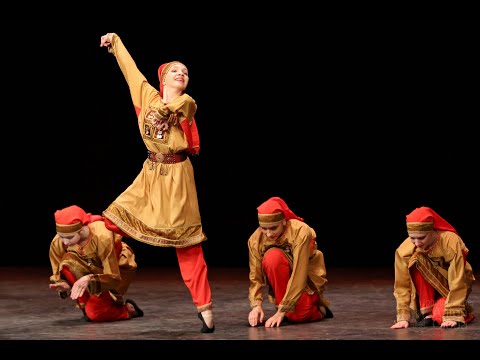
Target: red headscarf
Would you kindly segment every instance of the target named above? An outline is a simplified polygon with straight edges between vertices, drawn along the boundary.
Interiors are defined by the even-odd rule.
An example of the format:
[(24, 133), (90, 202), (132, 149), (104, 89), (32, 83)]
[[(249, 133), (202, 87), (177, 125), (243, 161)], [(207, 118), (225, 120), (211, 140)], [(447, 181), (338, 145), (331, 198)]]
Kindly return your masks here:
[[(197, 126), (196, 122), (193, 116), (190, 123), (190, 119), (187, 119), (180, 124), (186, 136), (189, 147), (187, 150), (189, 154), (198, 154), (200, 150), (200, 144)], [(163, 82), (167, 74), (171, 67), (175, 64), (179, 64), (185, 66), (184, 64), (178, 61), (173, 61), (166, 63), (162, 64), (158, 69), (159, 87), (159, 92), (161, 97), (163, 97), (163, 91), (164, 87)]]
[(296, 219), (303, 222), (304, 219), (295, 215), (288, 207), (284, 200), (279, 197), (272, 197), (257, 207), (258, 213), (258, 217), (260, 225), (269, 225), (278, 223), (284, 220)]
[(75, 205), (73, 205), (68, 207), (61, 210), (57, 210), (54, 215), (55, 219), (57, 233), (62, 234), (69, 234), (74, 233), (80, 230), (83, 226), (95, 221), (105, 220), (102, 216), (98, 215), (94, 215), (87, 213), (81, 208)]
[(407, 232), (426, 231), (430, 231), (434, 229), (439, 230), (447, 231), (451, 231), (458, 234), (454, 227), (452, 226), (432, 209), (428, 207), (421, 207), (416, 209), (406, 216), (407, 228)]

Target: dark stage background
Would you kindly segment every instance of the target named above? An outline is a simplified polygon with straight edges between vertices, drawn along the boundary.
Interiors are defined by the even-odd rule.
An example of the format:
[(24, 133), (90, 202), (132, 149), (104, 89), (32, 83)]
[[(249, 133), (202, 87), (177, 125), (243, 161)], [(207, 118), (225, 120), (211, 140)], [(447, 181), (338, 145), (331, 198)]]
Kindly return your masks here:
[[(317, 231), (319, 248), (324, 252), (327, 266), (393, 266), (395, 248), (406, 238), (405, 216), (416, 207), (429, 206), (455, 226), (471, 251), (470, 262), (478, 268), (480, 253), (478, 231), (478, 141), (474, 125), (478, 116), (473, 63), (477, 55), (467, 36), (469, 23), (439, 21), (438, 27), (422, 26), (422, 16), (405, 21), (387, 16), (365, 20), (355, 19), (353, 11), (347, 19), (340, 14), (325, 14), (293, 23), (254, 15), (237, 22), (224, 18), (200, 25), (178, 20), (179, 31), (171, 32), (177, 24), (161, 26), (145, 19), (143, 28), (105, 21), (100, 27), (90, 20), (55, 19), (55, 27), (37, 26), (26, 43), (11, 44), (8, 60), (13, 62), (15, 99), (9, 104), (23, 137), (18, 146), (4, 149), (12, 170), (6, 185), (8, 237), (4, 238), (2, 265), (49, 266), (48, 249), (55, 232), (53, 213), (74, 203), (97, 215), (134, 180), (146, 156), (126, 83), (114, 57), (99, 47), (101, 34), (117, 31), (149, 82), (158, 87), (157, 68), (161, 63), (179, 59), (190, 68), (190, 84), (187, 92), (197, 101), (201, 151), (193, 161), (204, 229), (209, 239), (203, 245), (209, 266), (248, 267), (247, 239), (257, 226), (256, 207), (271, 196), (282, 196), (293, 210)], [(177, 266), (173, 248), (158, 248), (128, 239), (136, 253), (139, 266)]]

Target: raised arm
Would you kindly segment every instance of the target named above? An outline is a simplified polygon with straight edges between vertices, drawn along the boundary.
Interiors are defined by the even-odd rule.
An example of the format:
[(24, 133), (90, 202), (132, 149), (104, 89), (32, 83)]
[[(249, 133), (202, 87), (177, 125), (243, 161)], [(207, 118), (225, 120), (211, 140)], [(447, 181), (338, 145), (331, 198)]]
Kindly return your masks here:
[(154, 97), (158, 96), (158, 90), (149, 84), (147, 80), (137, 67), (135, 62), (124, 45), (120, 37), (115, 33), (108, 33), (100, 37), (100, 47), (106, 47), (109, 53), (114, 55), (129, 87), (132, 100), (137, 116), (138, 116), (141, 111)]

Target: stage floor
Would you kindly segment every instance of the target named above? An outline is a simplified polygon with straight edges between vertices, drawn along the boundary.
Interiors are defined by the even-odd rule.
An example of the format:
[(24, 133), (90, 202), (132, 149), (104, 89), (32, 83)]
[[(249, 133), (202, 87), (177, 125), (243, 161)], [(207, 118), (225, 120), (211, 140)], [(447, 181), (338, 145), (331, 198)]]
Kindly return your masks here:
[[(239, 268), (209, 268), (209, 277), (211, 281), (216, 332), (209, 334), (200, 333), (201, 324), (187, 289), (180, 276), (178, 268), (140, 268), (126, 296), (134, 300), (145, 313), (144, 317), (108, 323), (96, 323), (84, 321), (80, 310), (75, 308), (73, 300), (67, 299), (63, 300), (48, 288), (50, 268), (37, 268), (3, 267), (0, 271), (0, 340), (251, 340), (457, 340), (480, 340), (480, 323), (478, 316), (480, 298), (479, 277), (476, 273), (476, 282), (469, 300), (475, 308), (476, 320), (463, 328), (443, 329), (439, 327), (393, 330), (389, 328), (395, 319), (395, 300), (393, 294), (393, 268), (329, 268), (325, 295), (331, 302), (330, 308), (334, 314), (333, 318), (313, 323), (282, 326), (278, 328), (250, 327), (247, 321), (249, 306), (247, 297), (248, 289), (248, 270)], [(275, 312), (273, 305), (265, 303), (264, 308), (268, 317)]]

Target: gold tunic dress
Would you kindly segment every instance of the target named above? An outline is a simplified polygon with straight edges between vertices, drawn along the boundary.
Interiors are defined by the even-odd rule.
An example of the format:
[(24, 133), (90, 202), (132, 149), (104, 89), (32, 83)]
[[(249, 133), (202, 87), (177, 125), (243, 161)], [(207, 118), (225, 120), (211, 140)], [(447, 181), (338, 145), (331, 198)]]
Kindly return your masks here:
[[(203, 231), (199, 209), (193, 167), (188, 155), (186, 160), (175, 163), (164, 163), (150, 160), (147, 156), (140, 172), (129, 187), (114, 200), (102, 214), (132, 238), (154, 246), (171, 247), (185, 247), (200, 243), (207, 239)], [(114, 33), (110, 51), (116, 58), (119, 66), (128, 84), (137, 116), (139, 130), (147, 150), (161, 157), (161, 154), (182, 154), (189, 147), (188, 142), (180, 124), (185, 121), (192, 122), (197, 108), (195, 101), (189, 95), (184, 94), (165, 105), (157, 89), (150, 85), (140, 71), (119, 37)], [(169, 127), (168, 131), (159, 131), (154, 125), (154, 119), (159, 116), (168, 120)]]
[[(134, 277), (137, 267), (134, 254), (130, 247), (125, 243), (121, 241), (121, 237), (106, 229), (103, 221), (96, 221), (89, 224), (90, 236), (84, 247), (77, 244), (68, 247), (64, 245), (57, 234), (53, 239), (50, 246), (49, 256), (52, 269), (52, 274), (50, 277), (50, 283), (63, 282), (67, 280), (62, 278), (61, 270), (66, 265), (77, 280), (85, 275), (92, 274), (96, 275), (89, 282), (89, 286), (88, 290), (91, 295), (99, 295), (104, 291), (109, 291), (112, 298), (119, 304), (123, 304), (123, 296), (126, 292)], [(120, 255), (118, 255), (117, 245), (121, 245)]]
[[(317, 243), (311, 249), (311, 240), (316, 237), (315, 231), (309, 226), (303, 222), (292, 218), (287, 223), (284, 233), (274, 242), (263, 234), (260, 227), (252, 234), (248, 241), (250, 274), (249, 275), (249, 300), (251, 308), (263, 302), (262, 290), (268, 283), (262, 269), (262, 260), (265, 253), (272, 247), (276, 247), (282, 250), (288, 258), (292, 271), (284, 297), (277, 308), (283, 312), (293, 311), (297, 302), (304, 291), (310, 294), (318, 293), (320, 299), (319, 306), (329, 306), (330, 302), (324, 298), (324, 290), (327, 282), (325, 265), (323, 253), (317, 249)], [(269, 287), (268, 298), (269, 302), (275, 304), (274, 295)]]
[[(475, 280), (472, 267), (464, 258), (464, 254), (468, 254), (468, 250), (461, 238), (452, 231), (439, 231), (439, 240), (425, 258), (430, 259), (424, 264), (418, 264), (424, 268), (424, 272), (428, 273), (427, 280), (441, 296), (446, 298), (443, 321), (451, 320), (463, 322), (467, 314), (473, 312), (473, 308), (467, 301)], [(397, 305), (397, 322), (403, 320), (409, 321), (414, 320), (418, 317), (418, 302), (416, 289), (411, 278), (409, 269), (419, 259), (412, 257), (415, 252), (415, 246), (408, 237), (397, 249), (395, 253), (395, 272), (394, 295)]]

